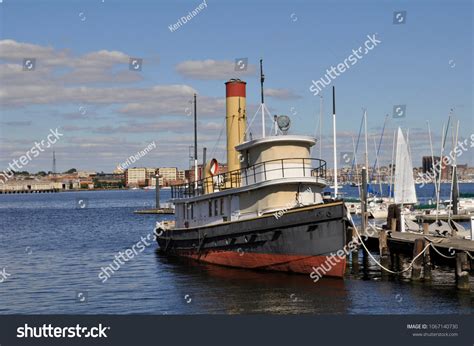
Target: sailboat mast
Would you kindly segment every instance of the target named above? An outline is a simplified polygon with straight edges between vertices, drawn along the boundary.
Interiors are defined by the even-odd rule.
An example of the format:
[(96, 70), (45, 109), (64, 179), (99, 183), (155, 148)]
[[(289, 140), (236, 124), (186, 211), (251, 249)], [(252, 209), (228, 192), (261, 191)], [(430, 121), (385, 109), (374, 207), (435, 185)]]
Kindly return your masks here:
[[(355, 156), (358, 151), (358, 150), (360, 142), (360, 138), (362, 131), (364, 121), (364, 117), (362, 115), (361, 119), (358, 136), (357, 142), (355, 148), (355, 152), (354, 154)], [(355, 160), (353, 160), (351, 168), (351, 180), (352, 178), (352, 173), (354, 169), (354, 166)], [(356, 174), (358, 174), (357, 172), (357, 168), (356, 170)]]
[[(381, 134), (379, 141), (378, 146), (375, 147), (376, 153), (376, 158), (374, 163), (373, 170), (375, 172), (376, 167), (379, 166), (378, 161), (378, 156), (380, 155), (380, 151), (383, 138), (387, 121), (388, 119), (388, 113), (385, 118)], [(375, 142), (375, 138), (374, 136), (374, 140)], [(381, 189), (381, 193), (382, 195), (382, 191)], [(371, 174), (374, 175), (375, 173)]]
[(319, 130), (319, 157), (321, 160), (322, 156), (322, 134), (323, 116), (323, 98), (321, 94), (320, 96), (320, 111)]
[[(449, 127), (451, 118), (451, 113), (448, 117), (448, 121), (446, 126), (443, 125), (442, 138), (441, 149), (440, 158), (440, 162), (444, 161), (443, 160), (443, 155)], [(438, 221), (439, 215), (439, 206), (441, 195), (440, 197), (441, 191), (441, 181), (442, 169), (438, 180), (438, 186), (436, 206), (436, 221)], [(442, 167), (442, 165), (439, 166)]]
[[(451, 194), (451, 212), (449, 215), (451, 218), (451, 214), (456, 215), (458, 214), (458, 195), (459, 193), (457, 177), (457, 156), (455, 155), (453, 160), (452, 161), (452, 174), (451, 191), (450, 196)], [(460, 124), (458, 119), (455, 134), (453, 131), (453, 151), (458, 140), (459, 128)]]
[(392, 155), (390, 171), (390, 200), (392, 200), (392, 195), (394, 198), (394, 190), (393, 192), (394, 186), (394, 180), (393, 182), (394, 175), (393, 177), (394, 169), (394, 162), (395, 154), (396, 136), (396, 130), (394, 130), (393, 138)]
[(356, 150), (355, 145), (354, 136), (352, 136), (352, 142), (354, 159), (353, 160), (353, 165), (355, 165), (356, 177), (356, 183), (358, 187), (359, 197), (360, 199), (361, 197), (361, 186), (360, 182), (358, 169), (357, 165)]
[(375, 177), (379, 184), (380, 193), (381, 197), (383, 193), (382, 184), (380, 177), (380, 169), (378, 159), (378, 152), (377, 147), (376, 138), (374, 135), (373, 139), (374, 145), (374, 149), (376, 154), (376, 158), (375, 163), (373, 176)]
[(338, 179), (337, 166), (337, 162), (336, 133), (336, 118), (335, 97), (335, 88), (334, 85), (332, 90), (333, 92), (333, 150), (334, 170), (334, 194), (335, 198), (337, 198), (338, 192)]
[(367, 175), (368, 173), (369, 166), (368, 163), (368, 141), (367, 122), (367, 111), (364, 107), (364, 117), (365, 135), (365, 166), (367, 169)]
[(266, 137), (265, 136), (265, 114), (264, 95), (264, 88), (263, 90), (264, 78), (265, 78), (263, 72), (263, 59), (260, 59), (260, 73), (261, 93), (261, 111), (262, 131), (262, 138)]
[(436, 199), (438, 195), (437, 178), (437, 174), (435, 169), (434, 154), (432, 139), (430, 123), (427, 119), (428, 131), (430, 146), (431, 155), (432, 169), (432, 174), (434, 174), (434, 183), (435, 193)]
[(194, 94), (194, 101), (193, 99), (194, 107), (194, 177), (195, 185), (194, 183), (195, 192), (195, 194), (198, 186), (198, 166), (197, 161), (198, 163), (197, 144), (197, 101), (196, 94)]
[[(438, 188), (437, 187), (436, 205), (436, 222), (438, 222), (439, 214), (440, 193), (441, 177), (442, 173), (442, 169), (441, 168), (439, 177), (437, 179), (437, 183), (436, 181)], [(445, 125), (443, 125), (442, 132), (442, 138), (440, 156), (440, 163), (442, 162), (442, 158), (444, 146), (445, 136)], [(440, 164), (440, 167), (442, 167), (442, 164)]]

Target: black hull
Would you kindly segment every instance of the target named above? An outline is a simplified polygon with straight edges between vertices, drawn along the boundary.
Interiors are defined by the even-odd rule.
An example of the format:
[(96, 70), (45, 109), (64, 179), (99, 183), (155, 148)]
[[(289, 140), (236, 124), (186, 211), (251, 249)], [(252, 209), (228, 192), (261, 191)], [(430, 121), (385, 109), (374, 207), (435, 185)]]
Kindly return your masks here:
[[(251, 219), (234, 222), (227, 222), (217, 225), (186, 229), (176, 229), (163, 232), (157, 239), (161, 250), (167, 254), (189, 257), (206, 262), (237, 267), (288, 271), (293, 272), (308, 273), (321, 264), (330, 256), (343, 248), (347, 242), (347, 235), (346, 210), (342, 201), (337, 202), (300, 208), (290, 210), (278, 217), (272, 214)], [(342, 276), (345, 268), (345, 256), (335, 268), (331, 268), (332, 276)]]

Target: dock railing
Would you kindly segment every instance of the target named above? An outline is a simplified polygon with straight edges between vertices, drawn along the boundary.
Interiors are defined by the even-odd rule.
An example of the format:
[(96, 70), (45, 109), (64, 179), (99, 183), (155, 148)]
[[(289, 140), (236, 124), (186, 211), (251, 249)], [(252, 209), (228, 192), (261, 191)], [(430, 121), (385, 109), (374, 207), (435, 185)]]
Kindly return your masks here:
[(313, 177), (317, 182), (326, 183), (327, 165), (325, 160), (313, 158), (289, 158), (285, 159), (279, 159), (262, 162), (254, 165), (208, 177), (195, 182), (191, 182), (184, 184), (175, 185), (171, 186), (171, 199), (187, 198), (234, 188), (253, 185), (262, 182), (285, 178), (292, 178)]

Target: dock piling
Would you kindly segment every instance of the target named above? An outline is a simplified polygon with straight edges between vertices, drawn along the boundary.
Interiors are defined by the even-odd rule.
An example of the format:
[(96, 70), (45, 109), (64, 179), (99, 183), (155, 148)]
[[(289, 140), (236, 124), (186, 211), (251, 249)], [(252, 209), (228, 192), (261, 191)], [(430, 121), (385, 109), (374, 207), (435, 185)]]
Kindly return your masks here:
[[(352, 270), (353, 274), (358, 274), (359, 270), (359, 264), (358, 260), (359, 256), (359, 251), (357, 246), (351, 253), (351, 258)], [(355, 238), (357, 241), (358, 237), (357, 234), (356, 229), (352, 228), (352, 237), (353, 241)]]
[(467, 254), (464, 252), (457, 252), (456, 255), (456, 266), (455, 270), (456, 278), (456, 284), (458, 289), (463, 290), (470, 290), (469, 278), (469, 274), (470, 264), (468, 260)]
[[(423, 260), (423, 259), (420, 255), (414, 262), (412, 267), (411, 278), (412, 280), (417, 281), (421, 279), (421, 272)], [(422, 238), (416, 238), (413, 247), (413, 259), (417, 256), (422, 252), (424, 247), (423, 248), (424, 239)]]
[(470, 221), (471, 228), (470, 231), (470, 240), (473, 241), (474, 241), (474, 216), (471, 216)]
[[(431, 265), (430, 248), (426, 248), (423, 258), (423, 274), (424, 280), (430, 280), (432, 279), (431, 270)], [(423, 223), (423, 234), (425, 235), (429, 235), (429, 224), (427, 223)], [(428, 244), (430, 242), (426, 239), (424, 239), (423, 246), (425, 248)]]
[[(381, 230), (380, 232), (379, 230), (379, 244), (380, 260), (382, 265), (387, 268), (391, 266), (390, 261), (391, 263), (391, 259), (389, 250), (387, 242), (387, 233), (385, 230)], [(388, 277), (388, 273), (384, 270), (381, 271), (382, 277), (383, 278), (384, 278)]]

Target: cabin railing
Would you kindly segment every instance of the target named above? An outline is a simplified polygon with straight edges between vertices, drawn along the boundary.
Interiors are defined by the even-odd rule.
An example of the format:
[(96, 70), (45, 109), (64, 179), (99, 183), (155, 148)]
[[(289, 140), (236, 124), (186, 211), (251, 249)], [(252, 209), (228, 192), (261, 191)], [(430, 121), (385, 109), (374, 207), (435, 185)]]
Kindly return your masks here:
[(223, 173), (193, 182), (171, 186), (171, 198), (175, 199), (192, 197), (234, 188), (253, 185), (262, 182), (285, 178), (315, 177), (316, 182), (326, 182), (327, 168), (326, 160), (313, 158), (286, 158), (267, 161), (232, 171)]

